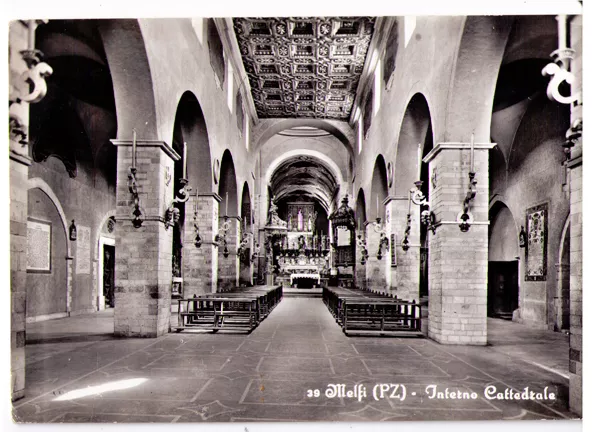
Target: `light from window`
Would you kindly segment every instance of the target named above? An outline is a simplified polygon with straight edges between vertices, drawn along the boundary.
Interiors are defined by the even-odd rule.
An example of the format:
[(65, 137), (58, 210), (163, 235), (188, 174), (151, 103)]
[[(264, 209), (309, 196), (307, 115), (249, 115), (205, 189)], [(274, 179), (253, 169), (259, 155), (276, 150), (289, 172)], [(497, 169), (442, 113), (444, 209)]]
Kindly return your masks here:
[(195, 31), (197, 37), (201, 45), (202, 43), (203, 45), (203, 31), (204, 19), (202, 18), (191, 18), (191, 23)]
[(244, 119), (245, 124), (244, 131), (245, 145), (247, 150), (249, 150), (250, 146), (250, 125), (249, 116), (245, 114)]
[(227, 59), (227, 99), (228, 107), (231, 113), (233, 113), (233, 109), (234, 97), (235, 94), (234, 89), (233, 68), (231, 62)]
[(381, 68), (378, 61), (376, 65), (374, 76), (374, 90), (373, 111), (374, 116), (379, 110), (381, 102)]
[(416, 16), (405, 16), (404, 18), (404, 22), (405, 44), (405, 48), (413, 34), (416, 27)]
[(357, 124), (358, 138), (358, 150), (360, 154), (362, 150), (363, 140), (363, 121), (362, 116), (363, 118), (362, 112), (359, 116)]

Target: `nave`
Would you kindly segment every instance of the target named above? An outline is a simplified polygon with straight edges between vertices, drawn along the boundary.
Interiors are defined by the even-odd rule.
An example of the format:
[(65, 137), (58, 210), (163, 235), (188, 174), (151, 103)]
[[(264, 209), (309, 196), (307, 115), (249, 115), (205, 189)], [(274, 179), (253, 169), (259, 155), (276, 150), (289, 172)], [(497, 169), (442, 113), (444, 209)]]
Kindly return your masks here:
[[(292, 421), (345, 421), (416, 420), (559, 419), (576, 418), (567, 409), (568, 387), (566, 353), (569, 343), (566, 335), (531, 329), (516, 323), (489, 318), (490, 347), (458, 347), (441, 345), (429, 339), (408, 338), (346, 337), (320, 298), (285, 298), (251, 334), (172, 333), (157, 339), (117, 338), (113, 336), (113, 309), (86, 315), (36, 323), (30, 326), (26, 348), (27, 374), (30, 391), (15, 407), (15, 417), (35, 422), (207, 422)], [(555, 402), (486, 400), (482, 392), (490, 384), (502, 391), (507, 387), (521, 391), (525, 386), (539, 391), (547, 386), (558, 395)], [(327, 384), (345, 384), (347, 390), (360, 383), (367, 387), (367, 397), (360, 402), (355, 398), (307, 398), (307, 389), (319, 389), (323, 395)], [(477, 400), (438, 400), (420, 396), (430, 384), (437, 384), (440, 389), (476, 391)], [(378, 383), (404, 384), (409, 392), (404, 401), (393, 399), (374, 400), (370, 390)]]

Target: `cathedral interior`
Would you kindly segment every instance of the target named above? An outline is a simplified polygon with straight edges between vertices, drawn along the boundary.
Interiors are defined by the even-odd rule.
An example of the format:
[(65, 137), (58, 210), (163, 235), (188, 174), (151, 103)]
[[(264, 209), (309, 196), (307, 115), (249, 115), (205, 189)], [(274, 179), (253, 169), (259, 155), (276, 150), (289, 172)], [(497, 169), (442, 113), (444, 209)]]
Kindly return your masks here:
[[(11, 359), (13, 419), (18, 422), (183, 422), (573, 419), (582, 417), (582, 15), (408, 16), (24, 20), (9, 23)], [(492, 394), (521, 393), (526, 388), (544, 398), (498, 398)], [(371, 396), (377, 387), (383, 395), (392, 383), (400, 385), (388, 398)], [(479, 396), (456, 401), (447, 390)], [(343, 383), (350, 396), (328, 386)], [(447, 397), (431, 397), (432, 384)]]

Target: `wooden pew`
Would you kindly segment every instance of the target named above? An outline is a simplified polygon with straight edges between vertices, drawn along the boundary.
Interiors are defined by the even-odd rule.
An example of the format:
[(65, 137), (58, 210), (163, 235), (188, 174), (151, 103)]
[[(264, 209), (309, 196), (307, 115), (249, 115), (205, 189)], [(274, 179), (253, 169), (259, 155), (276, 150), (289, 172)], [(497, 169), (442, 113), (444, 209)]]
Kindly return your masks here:
[(336, 320), (342, 327), (345, 334), (398, 335), (421, 335), (421, 312), (420, 305), (414, 302), (403, 301), (387, 293), (379, 293), (368, 290), (363, 290), (337, 287), (323, 289), (323, 300)]
[(282, 286), (275, 287), (259, 286), (258, 287), (240, 288), (222, 293), (207, 293), (189, 298), (178, 299), (178, 326), (171, 329), (180, 332), (185, 329), (199, 329), (216, 331), (223, 330), (230, 330), (251, 332), (267, 316), (282, 299)]

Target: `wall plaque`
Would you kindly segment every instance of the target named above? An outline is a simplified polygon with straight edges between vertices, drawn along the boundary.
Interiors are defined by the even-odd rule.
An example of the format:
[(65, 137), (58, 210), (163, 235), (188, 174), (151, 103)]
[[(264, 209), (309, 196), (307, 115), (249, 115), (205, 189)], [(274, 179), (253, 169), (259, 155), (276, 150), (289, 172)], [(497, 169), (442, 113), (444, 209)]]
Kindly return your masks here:
[(548, 208), (548, 204), (542, 204), (526, 210), (527, 244), (525, 250), (526, 250), (525, 281), (546, 281), (547, 266)]
[(78, 238), (76, 244), (76, 274), (90, 274), (90, 248), (91, 228), (83, 226), (77, 226), (78, 234)]
[(32, 272), (47, 273), (51, 273), (51, 223), (47, 222), (33, 220), (29, 219), (27, 222), (27, 271)]

